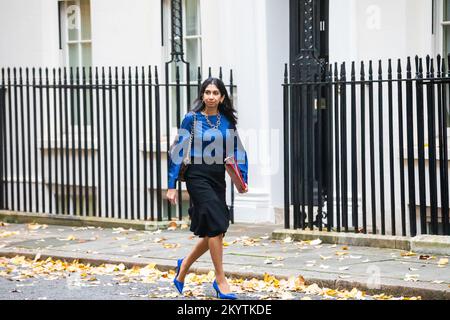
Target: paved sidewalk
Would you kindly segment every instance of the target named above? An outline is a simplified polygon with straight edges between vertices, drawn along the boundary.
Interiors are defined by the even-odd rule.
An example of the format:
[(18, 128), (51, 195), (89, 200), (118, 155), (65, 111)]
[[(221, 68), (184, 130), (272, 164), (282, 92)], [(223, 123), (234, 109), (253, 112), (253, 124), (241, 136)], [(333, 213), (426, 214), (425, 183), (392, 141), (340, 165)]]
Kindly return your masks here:
[[(229, 276), (262, 279), (266, 273), (280, 279), (303, 276), (308, 284), (316, 283), (320, 286), (336, 289), (349, 289), (356, 288), (367, 293), (382, 293), (400, 296), (420, 296), (424, 299), (450, 299), (450, 268), (448, 264), (448, 257), (413, 253), (400, 250), (325, 244), (317, 240), (312, 242), (299, 242), (271, 240), (272, 231), (283, 227), (275, 225), (236, 224), (231, 226), (225, 238), (224, 255), (224, 268)], [(0, 256), (24, 255), (33, 258), (39, 254), (42, 259), (49, 257), (65, 259), (71, 261), (77, 259), (81, 262), (99, 263), (123, 263), (128, 266), (144, 266), (154, 262), (161, 271), (174, 269), (177, 259), (186, 255), (198, 240), (186, 229), (150, 231), (138, 231), (120, 228), (106, 229), (91, 227), (77, 227), (18, 224), (0, 225)], [(207, 273), (213, 269), (209, 254), (205, 254), (192, 268), (190, 272)]]

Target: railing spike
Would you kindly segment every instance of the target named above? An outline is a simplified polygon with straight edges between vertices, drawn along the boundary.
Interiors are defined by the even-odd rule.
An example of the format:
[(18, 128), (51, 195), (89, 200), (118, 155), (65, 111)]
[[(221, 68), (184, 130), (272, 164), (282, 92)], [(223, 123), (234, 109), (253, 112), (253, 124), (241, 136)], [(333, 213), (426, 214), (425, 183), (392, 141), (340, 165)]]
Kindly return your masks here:
[(355, 64), (354, 60), (353, 62), (352, 60), (351, 69), (351, 77), (352, 81), (355, 81), (356, 77)]
[(439, 55), (438, 53), (436, 62), (437, 64), (437, 76), (440, 77), (441, 77), (441, 65), (442, 61), (440, 53)]
[(155, 68), (155, 82), (158, 86), (159, 84), (159, 80), (158, 69), (156, 65)]
[(382, 66), (382, 60), (379, 60), (378, 67), (378, 77), (380, 81), (382, 78), (382, 69), (383, 71)]
[(423, 77), (423, 61), (421, 57), (419, 60), (419, 77)]
[(202, 78), (201, 72), (201, 68), (202, 67), (198, 66), (197, 71), (197, 81), (200, 82), (201, 82)]

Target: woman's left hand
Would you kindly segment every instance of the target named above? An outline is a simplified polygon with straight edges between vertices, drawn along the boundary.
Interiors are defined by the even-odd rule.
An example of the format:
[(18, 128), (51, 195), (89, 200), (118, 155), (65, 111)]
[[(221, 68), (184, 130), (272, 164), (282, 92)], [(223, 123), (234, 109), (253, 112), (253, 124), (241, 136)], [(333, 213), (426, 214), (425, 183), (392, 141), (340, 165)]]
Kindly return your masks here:
[(169, 200), (172, 205), (176, 205), (177, 203), (177, 190), (175, 189), (169, 189), (166, 196), (168, 200)]

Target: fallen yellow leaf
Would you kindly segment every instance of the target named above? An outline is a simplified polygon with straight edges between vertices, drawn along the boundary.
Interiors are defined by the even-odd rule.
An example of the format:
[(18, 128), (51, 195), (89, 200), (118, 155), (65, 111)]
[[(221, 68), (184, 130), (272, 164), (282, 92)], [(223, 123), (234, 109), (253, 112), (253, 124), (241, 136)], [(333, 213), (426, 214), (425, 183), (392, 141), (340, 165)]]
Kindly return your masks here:
[(279, 280), (278, 280), (273, 276), (270, 275), (266, 273), (264, 276), (264, 281), (266, 284), (270, 284), (276, 287), (280, 286), (279, 285)]
[(16, 256), (10, 260), (11, 263), (17, 265), (25, 263), (26, 258), (23, 256)]
[(448, 258), (443, 258), (439, 260), (438, 265), (439, 267), (443, 267), (448, 264), (448, 260), (449, 262)]
[(305, 289), (305, 292), (309, 294), (318, 295), (322, 294), (323, 291), (322, 290), (317, 284), (313, 284), (309, 286)]
[(421, 296), (416, 296), (418, 297), (403, 297), (403, 300), (420, 300), (422, 299)]
[(178, 294), (176, 293), (168, 293), (166, 294), (162, 297), (169, 298), (173, 298), (178, 297)]
[(156, 265), (156, 263), (152, 263), (148, 264), (145, 268), (142, 269), (151, 269), (151, 270), (155, 269)]
[(306, 281), (303, 276), (301, 276), (301, 275), (297, 277), (295, 281), (296, 286), (304, 286), (306, 283)]
[(338, 293), (336, 290), (328, 289), (323, 291), (324, 295), (335, 297)]
[(169, 249), (177, 248), (181, 247), (181, 245), (177, 243), (178, 244), (174, 244), (166, 243), (168, 244), (163, 244), (163, 246), (164, 248)]
[(76, 240), (75, 236), (71, 235), (70, 234), (67, 238), (61, 239), (61, 238), (57, 240), (64, 241), (71, 241)]
[(0, 238), (4, 238), (9, 237), (20, 234), (20, 232), (18, 231), (8, 232), (10, 231), (6, 231), (4, 232), (0, 232)]
[(29, 230), (37, 230), (43, 228), (41, 229), (45, 229), (49, 226), (45, 225), (41, 225), (36, 223), (30, 223), (32, 224), (28, 224), (27, 226)]
[(285, 243), (289, 243), (293, 242), (292, 238), (290, 237), (288, 237), (284, 239), (283, 242)]
[(374, 295), (373, 298), (379, 300), (389, 300), (393, 298), (391, 295), (387, 295), (383, 293), (379, 295)]

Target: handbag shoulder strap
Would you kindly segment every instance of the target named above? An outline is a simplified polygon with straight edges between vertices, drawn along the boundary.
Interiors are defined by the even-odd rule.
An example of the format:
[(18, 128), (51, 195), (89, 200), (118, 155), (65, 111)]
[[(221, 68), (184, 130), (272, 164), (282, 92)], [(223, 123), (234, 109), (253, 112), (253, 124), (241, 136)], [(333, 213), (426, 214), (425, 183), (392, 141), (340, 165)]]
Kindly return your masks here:
[(197, 122), (196, 114), (194, 112), (194, 119), (191, 130), (190, 138), (188, 148), (186, 153), (186, 157), (184, 158), (190, 158), (191, 148), (192, 143), (195, 132), (195, 129)]

